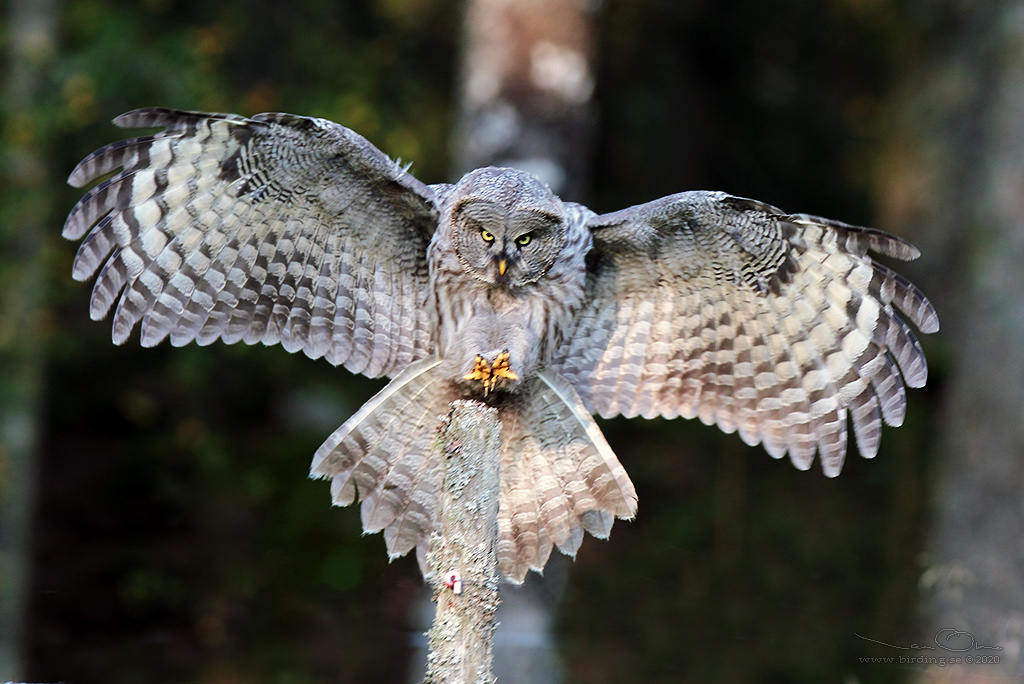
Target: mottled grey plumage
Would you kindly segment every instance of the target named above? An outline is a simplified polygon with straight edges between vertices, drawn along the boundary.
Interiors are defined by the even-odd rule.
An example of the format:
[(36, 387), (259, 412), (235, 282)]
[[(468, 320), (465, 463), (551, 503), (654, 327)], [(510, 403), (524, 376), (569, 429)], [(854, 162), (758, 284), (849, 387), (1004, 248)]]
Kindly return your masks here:
[(514, 582), (544, 567), (553, 545), (571, 556), (586, 532), (607, 538), (615, 517), (633, 517), (637, 493), (590, 414), (698, 417), (807, 469), (818, 452), (827, 475), (838, 475), (847, 449), (847, 419), (863, 456), (877, 453), (882, 421), (898, 426), (905, 416), (905, 386), (923, 386), (927, 375), (923, 351), (900, 312), (925, 333), (939, 329), (934, 309), (918, 288), (868, 256), (869, 250), (902, 260), (919, 255), (912, 246), (889, 234), (804, 215), (787, 215), (765, 204), (716, 192), (682, 193), (603, 216), (561, 200), (532, 175), (511, 169), (479, 168), (452, 185), (425, 186), (356, 133), (329, 121), (282, 114), (252, 117), (145, 109), (116, 118), (121, 127), (163, 127), (160, 133), (107, 146), (84, 159), (69, 178), (76, 187), (117, 172), (88, 192), (68, 216), (64, 236), (82, 241), (73, 275), (83, 281), (100, 269), (91, 302), (92, 318), (102, 318), (115, 303), (113, 341), (123, 343), (140, 320), (142, 344), (235, 341), (274, 343), (391, 382), (325, 441), (313, 459), (312, 475), (331, 479), (335, 504), (361, 503), (365, 531), (382, 531), (392, 557), (416, 548), (421, 559), (436, 523), (441, 467), (430, 456), (439, 419), (451, 400), (471, 395), (497, 406), (503, 427), (499, 567)]

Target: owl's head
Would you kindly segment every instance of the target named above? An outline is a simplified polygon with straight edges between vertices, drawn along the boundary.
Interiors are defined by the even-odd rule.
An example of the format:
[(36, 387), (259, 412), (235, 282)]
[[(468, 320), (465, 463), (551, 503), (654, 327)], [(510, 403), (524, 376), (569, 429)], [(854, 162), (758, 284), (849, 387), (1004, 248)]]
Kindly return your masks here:
[(449, 226), (458, 258), (474, 278), (490, 283), (515, 287), (535, 282), (543, 276), (555, 262), (566, 243), (565, 210), (560, 199), (543, 183), (532, 174), (509, 168), (488, 167), (471, 172), (460, 180), (453, 191)]

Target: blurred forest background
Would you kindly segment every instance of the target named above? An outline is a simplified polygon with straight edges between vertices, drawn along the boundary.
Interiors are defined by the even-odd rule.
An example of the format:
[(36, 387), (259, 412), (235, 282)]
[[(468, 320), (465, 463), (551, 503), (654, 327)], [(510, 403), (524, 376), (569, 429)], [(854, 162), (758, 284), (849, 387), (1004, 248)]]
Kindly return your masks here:
[[(910, 391), (906, 424), (884, 433), (880, 455), (870, 462), (851, 454), (839, 479), (800, 471), (695, 421), (606, 421), (601, 424), (641, 495), (637, 521), (617, 524), (608, 543), (587, 538), (570, 573), (557, 616), (557, 640), (569, 682), (899, 682), (932, 676), (924, 666), (865, 663), (863, 657), (906, 655), (860, 637), (906, 646), (929, 641), (938, 628), (969, 629), (980, 644), (1001, 644), (1003, 666), (969, 668), (960, 680), (1017, 676), (1024, 623), (1024, 77), (1024, 2), (889, 0), (607, 0), (595, 2), (596, 139), (589, 188), (577, 198), (607, 212), (685, 189), (721, 189), (782, 207), (890, 230), (919, 245), (923, 258), (896, 267), (934, 298), (944, 330), (923, 340), (932, 371), (927, 389)], [(0, 0), (3, 77), (0, 132), (0, 679), (107, 684), (183, 682), (403, 682), (411, 665), (410, 606), (423, 584), (412, 558), (388, 563), (380, 536), (362, 537), (356, 509), (331, 509), (327, 484), (306, 479), (311, 456), (323, 439), (382, 385), (274, 347), (113, 347), (108, 323), (88, 320), (89, 286), (70, 279), (75, 246), (59, 238), (64, 217), (81, 195), (63, 180), (85, 153), (125, 136), (108, 121), (133, 107), (162, 106), (246, 114), (277, 110), (326, 117), (357, 130), (428, 183), (452, 180), (464, 6), (447, 0), (219, 0)]]

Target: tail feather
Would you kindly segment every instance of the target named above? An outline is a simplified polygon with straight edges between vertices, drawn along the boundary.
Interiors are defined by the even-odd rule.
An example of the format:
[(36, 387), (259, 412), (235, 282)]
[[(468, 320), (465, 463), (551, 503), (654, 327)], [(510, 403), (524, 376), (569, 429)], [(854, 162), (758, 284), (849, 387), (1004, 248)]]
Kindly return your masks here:
[(362, 517), (365, 533), (385, 530), (385, 539), (390, 557), (402, 556), (421, 542), (425, 543), (434, 527), (442, 474), (441, 464), (433, 455), (435, 429), (456, 393), (438, 370), (439, 362), (435, 359), (426, 359), (413, 364), (397, 376), (326, 440), (315, 454), (310, 477), (331, 479), (333, 503), (343, 506), (354, 503), (357, 492), (362, 505)]
[(614, 520), (614, 516), (606, 511), (598, 510), (587, 511), (580, 515), (580, 520), (581, 524), (586, 531), (596, 538), (601, 539), (608, 539), (610, 535), (611, 530)]
[[(536, 515), (538, 524), (543, 525), (551, 542), (571, 555), (576, 551), (570, 547), (575, 516), (564, 492), (564, 485), (555, 472), (551, 461), (557, 462), (560, 455), (557, 450), (547, 449), (538, 443), (534, 431), (537, 427), (531, 424), (532, 412), (527, 406), (516, 410), (502, 411), (503, 453), (502, 477), (517, 460), (524, 476), (522, 486), (505, 490), (509, 495), (508, 507), (510, 515), (520, 514), (516, 507), (521, 499), (528, 499), (522, 504), (531, 515)], [(516, 485), (514, 479), (509, 485)]]
[(541, 521), (552, 543), (567, 555), (574, 556), (582, 542), (582, 532), (564, 489), (564, 484), (555, 473), (554, 462), (558, 461), (560, 453), (548, 454), (543, 449), (532, 454), (532, 464), (539, 486), (534, 492), (540, 504)]
[[(389, 439), (385, 439), (363, 460), (385, 464), (374, 490), (362, 500), (362, 518), (365, 531), (370, 533), (382, 530), (391, 525), (401, 513), (406, 512), (417, 494), (424, 490), (427, 483), (424, 479), (441, 471), (433, 464), (432, 454), (434, 435), (422, 426), (436, 424), (444, 412), (444, 406), (437, 412), (431, 402), (420, 399), (422, 392), (415, 392), (406, 411), (401, 413), (403, 425), (421, 426), (417, 429), (401, 429)], [(417, 454), (417, 458), (394, 458), (401, 454)]]
[(637, 509), (637, 495), (631, 480), (605, 439), (600, 429), (576, 392), (560, 375), (552, 372), (543, 372), (538, 377), (545, 387), (544, 391), (553, 407), (561, 411), (559, 424), (554, 426), (556, 438), (560, 431), (571, 430), (576, 436), (567, 444), (573, 447), (575, 471), (583, 475), (591, 493), (602, 509), (622, 519), (633, 519)]
[(576, 555), (585, 530), (600, 538), (608, 538), (614, 517), (631, 518), (635, 515), (637, 499), (634, 487), (591, 416), (574, 390), (557, 374), (545, 372), (520, 389), (521, 400), (503, 408), (502, 500), (499, 512), (499, 569), (512, 581), (521, 582), (530, 568), (541, 572), (554, 544), (566, 555)]
[[(528, 570), (542, 571), (554, 546), (567, 555), (575, 555), (586, 532), (607, 539), (615, 517), (632, 518), (636, 510), (636, 495), (633, 485), (575, 391), (558, 374), (544, 373), (520, 386), (517, 394), (498, 404), (503, 436), (499, 517), (498, 564), (505, 578), (522, 583)], [(412, 364), (331, 435), (315, 454), (310, 476), (331, 479), (333, 503), (344, 506), (361, 500), (364, 532), (383, 531), (389, 555), (396, 558), (416, 548), (422, 569), (431, 534), (437, 527), (444, 466), (435, 450), (436, 428), (459, 391), (440, 369), (440, 362), (431, 358)]]
[[(503, 455), (500, 476), (501, 497), (499, 509), (499, 539), (496, 552), (499, 558), (515, 561), (511, 566), (508, 561), (501, 565), (501, 571), (508, 577), (524, 577), (530, 569), (541, 571), (550, 555), (552, 544), (542, 525), (538, 500), (535, 494), (534, 474), (525, 462), (519, 459), (508, 458)], [(509, 420), (502, 415), (503, 452), (507, 443), (505, 439), (510, 432)]]
[[(435, 431), (426, 426), (437, 425), (448, 406), (439, 411), (433, 402), (425, 402), (428, 407), (421, 413), (419, 431), (428, 443), (417, 443), (416, 449), (427, 456), (414, 465), (413, 459), (402, 459), (402, 463), (408, 466), (404, 471), (396, 467), (396, 477), (387, 479), (380, 491), (382, 501), (386, 499), (390, 518), (380, 517), (377, 522), (383, 529), (388, 552), (392, 558), (403, 555), (422, 542), (425, 548), (430, 531), (434, 530), (439, 506), (439, 497), (443, 482), (443, 469), (434, 452)], [(369, 531), (364, 522), (364, 530)]]

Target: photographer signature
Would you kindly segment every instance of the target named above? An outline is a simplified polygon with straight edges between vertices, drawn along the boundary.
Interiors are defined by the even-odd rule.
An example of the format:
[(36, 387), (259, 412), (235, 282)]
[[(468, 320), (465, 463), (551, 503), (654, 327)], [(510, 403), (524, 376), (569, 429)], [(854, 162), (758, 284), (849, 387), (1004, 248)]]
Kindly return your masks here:
[[(899, 646), (878, 640), (868, 638), (856, 633), (853, 633), (859, 638), (893, 648), (904, 650), (936, 650), (936, 646), (943, 650), (953, 652), (964, 652), (974, 650), (992, 650), (999, 651), (1003, 650), (1003, 646), (992, 646), (979, 644), (971, 633), (951, 628), (946, 628), (938, 630), (933, 639), (935, 646), (914, 643), (909, 646)], [(955, 639), (954, 644), (949, 645), (950, 639)]]

